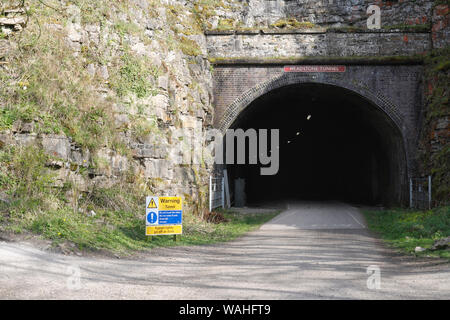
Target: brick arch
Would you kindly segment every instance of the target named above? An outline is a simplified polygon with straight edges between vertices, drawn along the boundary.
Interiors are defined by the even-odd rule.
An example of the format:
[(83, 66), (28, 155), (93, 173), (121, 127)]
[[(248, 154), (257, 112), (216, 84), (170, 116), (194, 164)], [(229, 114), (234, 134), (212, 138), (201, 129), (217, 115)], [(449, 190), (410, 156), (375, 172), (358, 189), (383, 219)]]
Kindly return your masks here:
[(385, 113), (396, 125), (404, 138), (405, 136), (406, 126), (403, 118), (397, 106), (391, 102), (383, 94), (370, 90), (369, 86), (356, 80), (352, 83), (336, 78), (320, 78), (314, 75), (305, 76), (304, 74), (294, 73), (286, 73), (263, 82), (253, 87), (243, 94), (227, 107), (221, 119), (220, 119), (218, 128), (223, 132), (230, 127), (238, 117), (242, 111), (246, 109), (254, 100), (273, 90), (286, 86), (300, 84), (317, 84), (337, 86), (355, 93), (371, 103)]
[(370, 89), (368, 85), (359, 81), (350, 81), (342, 79), (338, 76), (326, 74), (318, 75), (308, 75), (297, 73), (284, 73), (284, 74), (274, 77), (253, 87), (244, 93), (228, 106), (218, 124), (218, 129), (225, 133), (232, 125), (241, 113), (256, 99), (273, 90), (291, 85), (302, 84), (310, 84), (329, 85), (339, 87), (347, 90), (358, 95), (365, 100), (369, 102), (375, 107), (381, 110), (395, 125), (401, 138), (403, 145), (403, 151), (406, 169), (406, 178), (411, 177), (415, 169), (415, 163), (412, 157), (414, 146), (413, 140), (408, 133), (409, 130), (403, 115), (399, 110), (399, 108), (380, 92), (376, 92)]

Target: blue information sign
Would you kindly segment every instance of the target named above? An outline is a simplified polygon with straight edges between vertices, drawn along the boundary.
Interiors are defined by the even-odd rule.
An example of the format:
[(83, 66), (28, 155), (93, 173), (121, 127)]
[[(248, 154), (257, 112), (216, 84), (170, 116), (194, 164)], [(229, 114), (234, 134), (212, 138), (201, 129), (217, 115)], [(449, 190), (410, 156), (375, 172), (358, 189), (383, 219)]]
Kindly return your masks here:
[(181, 224), (182, 222), (182, 211), (159, 211), (159, 225), (172, 225)]

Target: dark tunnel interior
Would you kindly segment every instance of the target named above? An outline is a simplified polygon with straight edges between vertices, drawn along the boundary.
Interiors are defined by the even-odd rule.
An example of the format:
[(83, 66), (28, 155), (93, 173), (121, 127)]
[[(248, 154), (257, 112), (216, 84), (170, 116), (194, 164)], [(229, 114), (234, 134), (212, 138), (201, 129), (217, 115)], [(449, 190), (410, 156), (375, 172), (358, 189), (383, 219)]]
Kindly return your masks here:
[[(276, 175), (266, 176), (260, 174), (260, 164), (250, 165), (227, 164), (232, 195), (237, 202), (246, 205), (257, 205), (284, 200), (335, 200), (358, 204), (382, 205), (399, 205), (405, 198), (405, 182), (406, 166), (403, 142), (400, 131), (386, 114), (366, 99), (344, 88), (319, 84), (303, 84), (283, 87), (272, 91), (255, 100), (238, 116), (231, 129), (280, 129), (280, 144), (279, 148), (280, 160), (279, 170)], [(245, 192), (241, 192), (242, 187), (238, 187), (236, 179), (245, 179)]]

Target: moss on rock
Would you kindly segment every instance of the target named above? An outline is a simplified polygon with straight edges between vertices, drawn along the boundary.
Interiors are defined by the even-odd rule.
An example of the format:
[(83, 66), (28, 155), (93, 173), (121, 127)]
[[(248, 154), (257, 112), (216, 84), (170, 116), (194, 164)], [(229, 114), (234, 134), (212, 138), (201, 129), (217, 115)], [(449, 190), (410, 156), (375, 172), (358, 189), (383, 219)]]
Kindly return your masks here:
[(425, 102), (426, 106), (423, 127), (420, 144), (421, 153), (420, 156), (421, 170), (423, 174), (432, 174), (433, 178), (433, 198), (438, 202), (448, 202), (448, 196), (450, 193), (450, 131), (450, 111), (449, 102), (450, 90), (448, 85), (450, 81), (449, 67), (450, 63), (450, 46), (443, 49), (435, 50), (428, 55), (425, 60)]

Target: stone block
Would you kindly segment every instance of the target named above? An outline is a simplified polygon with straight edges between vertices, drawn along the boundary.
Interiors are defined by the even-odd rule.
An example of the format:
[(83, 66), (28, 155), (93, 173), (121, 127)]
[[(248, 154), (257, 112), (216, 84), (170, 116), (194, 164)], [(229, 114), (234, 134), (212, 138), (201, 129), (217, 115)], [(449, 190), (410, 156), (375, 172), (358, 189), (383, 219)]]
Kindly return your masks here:
[(109, 74), (107, 66), (100, 66), (97, 71), (97, 73), (99, 76), (105, 80), (109, 79)]
[(180, 183), (184, 186), (194, 182), (195, 180), (193, 169), (191, 167), (183, 166), (177, 166), (174, 170), (174, 180), (179, 182)]
[(144, 163), (145, 167), (145, 177), (148, 178), (158, 178), (162, 179), (171, 180), (173, 177), (173, 170), (170, 165), (170, 161), (163, 159), (154, 159), (150, 160), (146, 160)]
[(160, 76), (158, 79), (158, 87), (163, 90), (167, 91), (168, 89), (169, 79), (168, 75), (163, 75), (165, 76)]
[(111, 167), (115, 173), (122, 173), (126, 172), (129, 166), (128, 161), (128, 160), (125, 156), (117, 155), (118, 154), (111, 156), (110, 161), (111, 163)]
[(54, 157), (60, 158), (64, 160), (68, 160), (71, 152), (70, 143), (68, 139), (64, 136), (53, 135), (50, 135), (42, 137), (42, 145), (46, 153)]
[(202, 126), (202, 120), (196, 117), (192, 116), (188, 116), (182, 115), (180, 118), (182, 125), (183, 128), (186, 129), (200, 129)]
[(168, 153), (168, 147), (165, 145), (158, 145), (143, 143), (145, 144), (137, 144), (133, 145), (133, 148), (135, 152), (134, 158), (157, 158), (162, 159), (166, 157)]
[(17, 134), (15, 135), (14, 136), (14, 143), (20, 146), (29, 146), (35, 144), (37, 139), (37, 135), (35, 134)]

